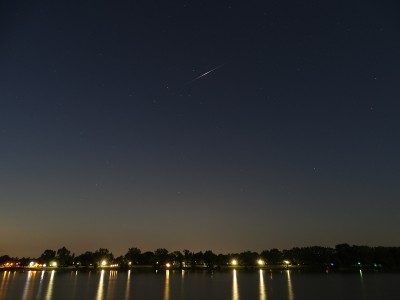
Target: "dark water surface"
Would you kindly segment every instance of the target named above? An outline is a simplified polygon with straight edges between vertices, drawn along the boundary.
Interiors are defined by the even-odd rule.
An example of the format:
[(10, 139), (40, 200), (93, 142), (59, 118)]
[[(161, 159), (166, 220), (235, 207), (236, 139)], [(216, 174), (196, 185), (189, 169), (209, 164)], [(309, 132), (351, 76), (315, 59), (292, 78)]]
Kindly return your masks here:
[(127, 299), (141, 300), (146, 299), (161, 299), (165, 300), (186, 299), (216, 299), (249, 300), (254, 299), (261, 300), (340, 299), (400, 299), (400, 274), (396, 273), (329, 273), (306, 273), (291, 271), (284, 271), (271, 273), (267, 271), (251, 271), (234, 270), (210, 273), (198, 271), (168, 271), (138, 273), (131, 271), (117, 271), (104, 270), (91, 272), (31, 271), (22, 272), (12, 271), (0, 271), (0, 299)]

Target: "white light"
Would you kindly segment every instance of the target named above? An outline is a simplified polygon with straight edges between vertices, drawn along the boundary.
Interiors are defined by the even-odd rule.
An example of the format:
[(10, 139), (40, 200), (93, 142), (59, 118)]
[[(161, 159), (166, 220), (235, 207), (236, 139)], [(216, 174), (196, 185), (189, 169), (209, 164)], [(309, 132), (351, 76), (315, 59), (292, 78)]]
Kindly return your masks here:
[(236, 266), (238, 263), (236, 259), (233, 259), (231, 262), (232, 265)]

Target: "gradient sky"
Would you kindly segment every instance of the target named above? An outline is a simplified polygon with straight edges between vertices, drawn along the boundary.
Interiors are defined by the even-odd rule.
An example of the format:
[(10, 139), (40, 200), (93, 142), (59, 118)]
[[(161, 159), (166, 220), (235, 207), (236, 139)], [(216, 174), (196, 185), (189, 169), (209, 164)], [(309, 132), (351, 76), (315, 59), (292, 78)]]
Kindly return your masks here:
[(344, 242), (354, 244), (400, 246), (400, 25), (397, 2), (381, 1), (73, 1), (49, 1), (4, 1), (0, 8), (0, 255), (38, 256), (46, 249), (58, 249), (64, 245), (77, 254), (104, 246), (117, 255), (126, 253), (128, 248), (181, 250), (227, 252), (316, 245), (331, 246)]

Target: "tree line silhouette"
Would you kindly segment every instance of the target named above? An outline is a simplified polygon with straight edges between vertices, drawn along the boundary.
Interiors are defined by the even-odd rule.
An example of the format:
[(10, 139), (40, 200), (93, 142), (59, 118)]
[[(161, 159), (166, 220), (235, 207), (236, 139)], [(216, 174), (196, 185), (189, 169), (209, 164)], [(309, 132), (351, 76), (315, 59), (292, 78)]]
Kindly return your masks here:
[(0, 256), (0, 266), (7, 267), (28, 267), (33, 261), (39, 266), (48, 266), (86, 268), (93, 268), (111, 266), (122, 268), (128, 268), (138, 266), (151, 266), (155, 268), (193, 268), (200, 267), (212, 269), (233, 265), (231, 261), (235, 260), (235, 265), (242, 267), (262, 267), (279, 268), (290, 267), (338, 270), (356, 268), (391, 270), (400, 270), (400, 247), (375, 247), (340, 244), (333, 248), (317, 246), (296, 248), (285, 250), (271, 249), (260, 252), (246, 251), (239, 253), (217, 254), (210, 250), (197, 252), (192, 252), (188, 250), (170, 252), (164, 248), (143, 252), (138, 248), (129, 248), (125, 255), (116, 257), (106, 248), (101, 248), (93, 252), (89, 251), (76, 255), (65, 247), (55, 250), (46, 249), (38, 258), (25, 257), (21, 258), (14, 258), (7, 255)]

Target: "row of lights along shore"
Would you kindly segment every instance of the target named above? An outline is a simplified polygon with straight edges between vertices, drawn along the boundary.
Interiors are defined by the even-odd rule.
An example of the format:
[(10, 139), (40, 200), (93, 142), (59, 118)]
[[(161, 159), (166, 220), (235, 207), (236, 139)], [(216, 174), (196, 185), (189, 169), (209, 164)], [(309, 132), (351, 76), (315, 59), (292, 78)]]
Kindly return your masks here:
[[(101, 267), (116, 267), (120, 266), (118, 264), (114, 264), (108, 265), (106, 260), (104, 260), (100, 262)], [(29, 265), (29, 267), (46, 267), (46, 264), (40, 265), (36, 263), (32, 262)], [(260, 259), (258, 260), (257, 261), (257, 265), (262, 266), (266, 265), (265, 261), (261, 259)], [(232, 259), (230, 264), (233, 266), (238, 266), (238, 262), (236, 259)], [(57, 262), (51, 262), (49, 265), (49, 267), (57, 268)], [(166, 263), (165, 266), (166, 268), (170, 268), (171, 266), (171, 264), (170, 263)], [(289, 266), (290, 264), (290, 262), (286, 260), (284, 262), (285, 265)], [(131, 266), (132, 264), (133, 263), (129, 262), (128, 265)]]

